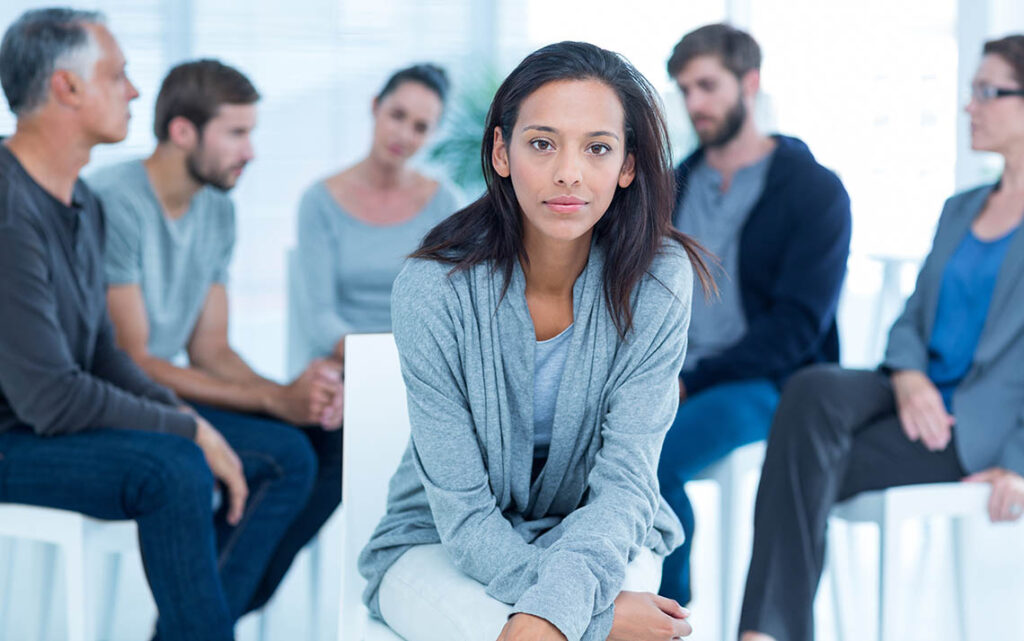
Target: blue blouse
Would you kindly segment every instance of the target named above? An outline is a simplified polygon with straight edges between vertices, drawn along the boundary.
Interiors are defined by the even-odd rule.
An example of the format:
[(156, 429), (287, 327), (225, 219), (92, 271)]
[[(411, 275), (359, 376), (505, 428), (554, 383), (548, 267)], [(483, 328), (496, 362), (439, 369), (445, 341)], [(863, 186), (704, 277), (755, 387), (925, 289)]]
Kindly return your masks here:
[(970, 369), (976, 347), (983, 329), (998, 275), (1009, 246), (1019, 226), (1000, 238), (989, 241), (981, 241), (970, 230), (954, 252), (944, 269), (934, 325), (929, 344), (928, 376), (938, 387), (948, 411), (952, 413), (952, 398), (957, 386)]

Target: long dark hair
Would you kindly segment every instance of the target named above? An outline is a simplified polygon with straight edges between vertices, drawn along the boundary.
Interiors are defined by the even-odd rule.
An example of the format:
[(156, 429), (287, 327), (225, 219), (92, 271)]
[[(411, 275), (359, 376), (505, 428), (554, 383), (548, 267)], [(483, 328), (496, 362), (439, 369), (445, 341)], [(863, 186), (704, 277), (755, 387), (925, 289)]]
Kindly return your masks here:
[(632, 327), (631, 293), (650, 266), (666, 237), (676, 241), (685, 249), (706, 292), (715, 288), (698, 243), (673, 228), (671, 219), (675, 201), (675, 188), (667, 131), (658, 95), (649, 82), (622, 56), (585, 42), (563, 42), (543, 47), (525, 58), (498, 88), (488, 112), (481, 151), (481, 161), (487, 189), (483, 196), (432, 229), (412, 256), (454, 264), (453, 271), (461, 271), (488, 260), (504, 272), (504, 288), (509, 287), (516, 259), (527, 261), (523, 240), (522, 214), (510, 179), (499, 176), (492, 166), (493, 132), (499, 126), (505, 141), (509, 141), (523, 100), (543, 85), (553, 81), (594, 79), (608, 85), (618, 95), (625, 113), (626, 152), (634, 155), (636, 176), (628, 188), (618, 188), (607, 211), (594, 227), (594, 242), (605, 250), (604, 297), (620, 335), (625, 336)]

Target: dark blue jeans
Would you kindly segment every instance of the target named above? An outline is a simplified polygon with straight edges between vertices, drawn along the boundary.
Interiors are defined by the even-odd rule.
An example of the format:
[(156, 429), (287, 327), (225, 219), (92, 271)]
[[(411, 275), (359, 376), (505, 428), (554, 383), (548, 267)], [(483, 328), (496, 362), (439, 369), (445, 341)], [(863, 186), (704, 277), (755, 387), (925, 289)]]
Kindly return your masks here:
[(215, 514), (212, 505), (214, 481), (201, 450), (191, 441), (177, 436), (143, 431), (99, 429), (72, 435), (43, 438), (24, 427), (0, 435), (0, 501), (62, 508), (104, 519), (137, 521), (143, 563), (158, 610), (157, 637), (163, 641), (233, 640), (233, 624), (251, 602), (285, 533), (309, 499), (317, 466), (309, 441), (296, 429), (268, 421), (256, 425), (218, 424), (218, 428), (241, 458), (250, 493), (242, 520), (236, 528), (226, 525), (223, 508)]
[(779, 392), (774, 383), (763, 378), (718, 385), (700, 392), (682, 402), (664, 443), (658, 471), (661, 493), (680, 519), (686, 536), (683, 544), (664, 560), (660, 594), (686, 604), (691, 600), (690, 570), (690, 555), (695, 524), (693, 509), (685, 490), (685, 483), (691, 480), (705, 468), (724, 457), (737, 448), (766, 438), (779, 397)]
[(224, 425), (230, 425), (232, 430), (259, 429), (265, 425), (278, 425), (302, 434), (308, 441), (316, 457), (314, 482), (308, 498), (275, 548), (262, 577), (243, 613), (262, 608), (269, 600), (284, 577), (299, 551), (313, 538), (341, 502), (342, 430), (328, 431), (316, 426), (298, 428), (286, 426), (272, 419), (222, 410), (199, 404), (193, 404), (197, 411), (219, 430)]

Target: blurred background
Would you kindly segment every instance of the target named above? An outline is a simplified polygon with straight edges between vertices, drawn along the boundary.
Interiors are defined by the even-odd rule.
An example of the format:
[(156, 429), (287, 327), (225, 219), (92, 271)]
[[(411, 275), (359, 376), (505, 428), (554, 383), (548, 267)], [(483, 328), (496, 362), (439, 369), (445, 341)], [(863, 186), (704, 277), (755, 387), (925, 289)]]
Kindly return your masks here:
[[(254, 140), (257, 157), (232, 193), (237, 208), (238, 240), (230, 277), (231, 337), (236, 348), (261, 372), (275, 379), (286, 376), (286, 252), (294, 243), (299, 194), (312, 182), (360, 158), (367, 151), (371, 132), (371, 100), (392, 70), (412, 62), (433, 61), (446, 66), (453, 81), (453, 99), (433, 149), (424, 150), (417, 161), (430, 172), (456, 180), (469, 198), (478, 193), (478, 124), (496, 83), (526, 54), (544, 44), (565, 39), (586, 40), (626, 55), (663, 94), (677, 159), (696, 144), (678, 92), (665, 71), (665, 61), (682, 34), (703, 24), (725, 20), (750, 31), (762, 46), (764, 60), (759, 117), (766, 128), (803, 138), (820, 161), (840, 174), (852, 198), (854, 230), (849, 270), (840, 311), (844, 363), (853, 366), (874, 366), (880, 357), (885, 331), (911, 289), (916, 270), (927, 249), (944, 199), (959, 189), (998, 177), (999, 160), (971, 152), (963, 106), (984, 39), (1024, 30), (1024, 2), (1014, 0), (632, 0), (628, 3), (587, 0), (296, 0), (99, 0), (72, 6), (103, 10), (128, 59), (128, 75), (141, 91), (125, 143), (97, 149), (85, 173), (105, 164), (148, 154), (155, 144), (151, 129), (153, 104), (162, 76), (174, 63), (197, 57), (216, 57), (247, 72), (263, 95)], [(1024, 597), (1024, 570), (979, 559), (975, 596), (979, 639), (1024, 639), (1024, 620), (1017, 605), (1009, 612), (988, 604), (992, 595)], [(10, 616), (38, 606), (11, 568), (33, 579), (33, 550), (0, 545), (0, 624), (0, 639), (36, 639), (29, 616)], [(908, 573), (932, 596), (907, 595), (928, 604), (914, 618), (935, 622), (931, 627), (908, 626), (905, 639), (951, 638), (943, 622), (950, 604), (941, 563), (908, 561)], [(300, 638), (303, 593), (284, 590), (270, 619), (273, 638)], [(148, 633), (149, 612), (142, 606), (118, 609), (118, 633), (129, 639)], [(979, 534), (978, 546), (1011, 544), (1024, 549), (1024, 530), (1016, 526)], [(0, 27), (4, 28), (24, 10), (49, 3), (24, 0), (0, 1)], [(0, 112), (0, 135), (11, 133), (15, 121), (5, 106)], [(942, 551), (942, 533), (914, 540)], [(694, 622), (700, 635), (699, 587)]]

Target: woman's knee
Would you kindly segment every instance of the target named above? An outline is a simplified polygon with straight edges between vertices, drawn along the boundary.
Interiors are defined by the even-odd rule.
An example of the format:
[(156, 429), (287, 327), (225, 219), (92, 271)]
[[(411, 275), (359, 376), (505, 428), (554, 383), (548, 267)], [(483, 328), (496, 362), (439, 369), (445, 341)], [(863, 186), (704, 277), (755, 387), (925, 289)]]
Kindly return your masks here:
[(497, 638), (513, 608), (488, 596), (483, 585), (460, 572), (440, 544), (413, 546), (395, 562), (385, 574), (379, 589), (379, 603), (382, 616), (389, 627), (410, 641), (489, 641)]

